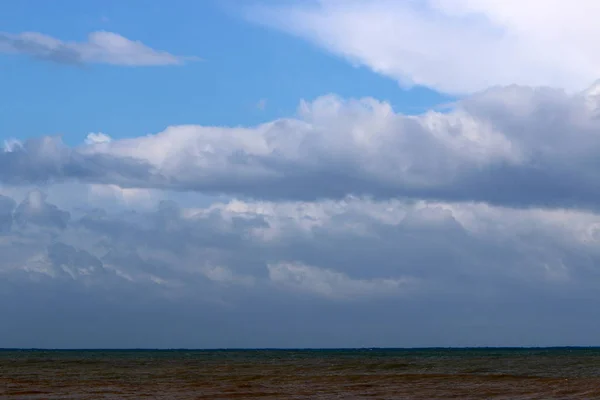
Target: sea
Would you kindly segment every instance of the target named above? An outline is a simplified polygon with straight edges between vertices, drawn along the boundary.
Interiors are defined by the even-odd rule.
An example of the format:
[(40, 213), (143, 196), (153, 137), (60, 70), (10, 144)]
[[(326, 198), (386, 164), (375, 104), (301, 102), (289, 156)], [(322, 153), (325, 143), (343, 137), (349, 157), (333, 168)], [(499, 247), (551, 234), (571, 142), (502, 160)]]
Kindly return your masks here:
[(0, 350), (0, 399), (314, 399), (600, 399), (600, 348), (497, 348), (431, 349), (224, 350)]

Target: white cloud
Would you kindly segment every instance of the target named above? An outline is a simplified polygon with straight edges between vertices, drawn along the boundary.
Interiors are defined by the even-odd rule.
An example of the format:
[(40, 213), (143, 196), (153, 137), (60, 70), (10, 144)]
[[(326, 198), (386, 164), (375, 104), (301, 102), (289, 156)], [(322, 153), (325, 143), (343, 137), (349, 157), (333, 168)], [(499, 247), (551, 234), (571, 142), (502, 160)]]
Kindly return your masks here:
[(333, 96), (321, 97), (312, 102), (302, 102), (296, 119), (277, 120), (251, 128), (173, 126), (155, 135), (90, 144), (72, 148), (51, 137), (29, 140), (0, 155), (0, 182), (13, 184), (75, 181), (117, 186), (130, 189), (164, 189), (271, 199), (310, 200), (326, 198), (338, 199), (353, 195), (387, 198), (400, 196), (448, 201), (482, 201), (500, 205), (596, 208), (599, 196), (597, 158), (600, 147), (598, 108), (600, 98), (593, 89), (573, 95), (554, 89), (511, 86), (493, 89), (465, 98), (447, 113), (430, 112), (417, 116), (408, 116), (394, 112), (389, 104), (372, 99), (346, 100)]
[(581, 90), (600, 75), (600, 45), (596, 39), (600, 34), (600, 28), (595, 17), (600, 11), (600, 3), (594, 0), (579, 0), (572, 2), (557, 0), (530, 0), (525, 3), (517, 0), (430, 0), (408, 1), (373, 0), (318, 0), (310, 2), (295, 2), (252, 8), (248, 13), (249, 19), (304, 38), (356, 64), (366, 66), (377, 72), (395, 79), (404, 85), (415, 84), (431, 87), (443, 92), (462, 93), (482, 90), (494, 85), (507, 85), (512, 84), (561, 87), (570, 90)]
[(104, 143), (108, 143), (112, 141), (111, 137), (103, 133), (99, 132), (100, 133), (90, 133), (86, 136), (85, 143), (89, 145), (96, 144)]
[(173, 65), (182, 64), (186, 61), (196, 59), (192, 57), (186, 57), (176, 56), (166, 52), (153, 49), (138, 41), (128, 39), (118, 34), (104, 31), (89, 33), (87, 42), (64, 41), (38, 32), (24, 32), (19, 34), (5, 33), (0, 33), (0, 53), (25, 54), (37, 58), (65, 64), (106, 64), (130, 66)]

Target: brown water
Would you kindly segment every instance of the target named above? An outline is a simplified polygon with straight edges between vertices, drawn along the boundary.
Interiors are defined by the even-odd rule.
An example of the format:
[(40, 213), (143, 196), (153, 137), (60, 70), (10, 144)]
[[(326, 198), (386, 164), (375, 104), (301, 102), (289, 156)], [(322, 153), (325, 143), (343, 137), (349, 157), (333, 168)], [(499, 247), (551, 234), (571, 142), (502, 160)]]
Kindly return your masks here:
[(557, 349), (365, 350), (309, 350), (183, 351), (0, 351), (0, 398), (5, 399), (320, 399), (594, 399), (600, 399), (600, 349), (562, 349)]

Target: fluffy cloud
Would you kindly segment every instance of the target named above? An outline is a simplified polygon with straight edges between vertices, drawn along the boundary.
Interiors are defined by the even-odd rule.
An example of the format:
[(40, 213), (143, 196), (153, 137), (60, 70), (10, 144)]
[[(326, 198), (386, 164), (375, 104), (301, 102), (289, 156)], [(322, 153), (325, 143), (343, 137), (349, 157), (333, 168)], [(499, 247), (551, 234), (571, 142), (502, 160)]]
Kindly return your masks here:
[(286, 2), (251, 8), (247, 14), (249, 19), (306, 39), (358, 65), (364, 65), (405, 85), (417, 84), (452, 93), (474, 92), (495, 85), (519, 84), (524, 85), (558, 86), (573, 90), (580, 90), (597, 78), (600, 65), (600, 46), (595, 38), (600, 35), (600, 29), (594, 17), (600, 12), (600, 4), (594, 0), (582, 0), (570, 3), (559, 0), (529, 0), (526, 5), (516, 0), (432, 0), (410, 1), (370, 0), (318, 0), (309, 2)]
[[(149, 211), (126, 205), (119, 210), (68, 208), (49, 203), (49, 196), (33, 190), (21, 199), (0, 198), (3, 216), (9, 215), (17, 222), (3, 225), (0, 238), (0, 310), (8, 321), (0, 331), (0, 340), (10, 346), (148, 346), (152, 347), (429, 345), (498, 344), (590, 343), (595, 328), (584, 324), (585, 318), (563, 324), (579, 315), (572, 310), (590, 310), (598, 304), (600, 217), (590, 212), (493, 207), (485, 204), (350, 198), (313, 202), (227, 201), (201, 207), (182, 207), (172, 201), (164, 201)], [(23, 334), (32, 320), (49, 325), (46, 336)], [(106, 323), (120, 327), (108, 335), (99, 335)], [(65, 328), (52, 334), (55, 324)], [(555, 329), (554, 320), (564, 328)]]
[(300, 106), (298, 118), (277, 120), (253, 128), (225, 128), (194, 126), (173, 126), (158, 134), (119, 140), (96, 140), (78, 147), (68, 147), (54, 136), (7, 144), (0, 154), (0, 181), (11, 184), (73, 181), (115, 185), (125, 188), (149, 188), (224, 194), (265, 199), (311, 200), (329, 198), (341, 199), (348, 195), (371, 196), (378, 198), (404, 197), (444, 201), (478, 201), (501, 205), (524, 207), (534, 206), (596, 209), (599, 195), (597, 155), (600, 150), (597, 85), (573, 96), (556, 89), (512, 86), (480, 92), (461, 101), (449, 113), (429, 112), (415, 117), (395, 113), (389, 104), (372, 99), (348, 100), (326, 96)]
[(182, 64), (186, 61), (194, 58), (176, 56), (163, 51), (155, 50), (138, 41), (132, 41), (116, 33), (101, 31), (91, 33), (86, 42), (69, 42), (36, 32), (26, 32), (18, 34), (4, 33), (0, 32), (0, 53), (25, 54), (39, 59), (66, 64), (106, 64), (130, 66), (171, 65)]

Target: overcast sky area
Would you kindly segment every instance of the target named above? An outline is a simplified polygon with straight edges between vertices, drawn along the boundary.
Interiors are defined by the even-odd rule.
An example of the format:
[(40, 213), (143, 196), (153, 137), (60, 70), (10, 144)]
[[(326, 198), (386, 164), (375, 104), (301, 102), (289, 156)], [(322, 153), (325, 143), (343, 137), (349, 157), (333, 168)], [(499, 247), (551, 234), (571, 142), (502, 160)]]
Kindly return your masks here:
[(0, 4), (0, 240), (0, 347), (79, 348), (372, 347), (598, 345), (600, 291), (600, 108), (600, 27), (597, 23), (600, 2), (593, 0), (414, 0), (297, 0), (216, 1), (110, 0), (99, 2), (25, 0)]

